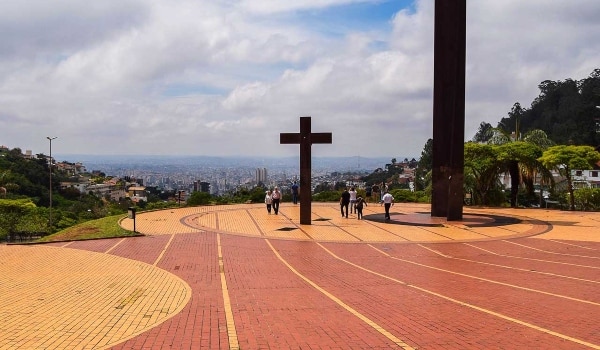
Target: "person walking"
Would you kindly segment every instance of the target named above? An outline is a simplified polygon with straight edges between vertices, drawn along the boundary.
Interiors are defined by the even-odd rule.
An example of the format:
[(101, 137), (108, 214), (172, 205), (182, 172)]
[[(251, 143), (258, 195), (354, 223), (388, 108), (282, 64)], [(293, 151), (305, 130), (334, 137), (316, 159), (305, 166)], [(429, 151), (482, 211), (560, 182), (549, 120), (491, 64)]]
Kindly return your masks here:
[(265, 201), (266, 207), (269, 215), (270, 213), (271, 215), (272, 201), (271, 192), (269, 189), (267, 192), (266, 190)]
[(380, 204), (383, 204), (383, 195), (388, 192), (388, 185), (386, 183), (382, 182), (380, 186), (380, 196), (379, 200)]
[(372, 187), (369, 185), (367, 185), (365, 189), (365, 202), (368, 202), (370, 199), (372, 195)]
[(366, 206), (368, 206), (366, 201), (360, 196), (359, 195), (356, 201), (356, 211), (358, 220), (361, 220), (363, 216), (363, 212), (362, 214), (363, 209), (363, 205)]
[(273, 208), (275, 214), (278, 215), (280, 201), (281, 199), (281, 193), (278, 188), (279, 187), (275, 187), (274, 190), (271, 195), (272, 202)]
[(351, 187), (350, 192), (349, 190), (350, 198), (350, 213), (353, 213), (353, 210), (356, 211), (355, 204), (356, 206), (357, 196), (357, 192), (354, 187)]
[[(349, 193), (347, 188), (346, 187), (342, 193), (340, 200), (341, 213), (342, 217), (344, 217), (348, 218), (348, 208), (350, 201), (350, 193)], [(345, 215), (344, 212), (344, 208), (345, 210)]]
[(293, 204), (297, 204), (298, 203), (298, 199), (299, 187), (296, 181), (295, 180), (292, 186), (291, 185), (291, 190), (292, 194)]
[(380, 194), (380, 189), (378, 185), (376, 184), (375, 183), (372, 187), (372, 193), (373, 203), (375, 203), (379, 202)]
[(385, 191), (385, 193), (382, 198), (382, 200), (385, 210), (385, 221), (389, 221), (390, 219), (390, 207), (393, 206), (394, 201), (394, 197), (387, 191)]

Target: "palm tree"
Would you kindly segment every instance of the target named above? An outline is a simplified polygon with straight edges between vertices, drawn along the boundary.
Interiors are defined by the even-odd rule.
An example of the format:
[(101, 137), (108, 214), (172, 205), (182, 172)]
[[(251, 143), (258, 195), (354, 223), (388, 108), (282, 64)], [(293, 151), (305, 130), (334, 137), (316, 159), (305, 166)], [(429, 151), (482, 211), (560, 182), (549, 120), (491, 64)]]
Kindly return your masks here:
[(535, 190), (534, 185), (535, 179), (538, 174), (541, 174), (543, 179), (547, 183), (551, 182), (552, 176), (548, 170), (542, 163), (537, 160), (545, 150), (553, 144), (544, 131), (536, 129), (529, 131), (522, 139), (517, 124), (515, 133), (510, 134), (505, 130), (497, 128), (494, 129), (494, 134), (488, 143), (499, 146), (499, 154), (498, 158), (504, 165), (505, 171), (509, 173), (511, 180), (510, 203), (513, 208), (517, 206), (517, 197), (520, 183), (525, 184), (528, 194), (533, 195)]
[[(536, 177), (539, 177), (541, 187), (540, 188), (539, 201), (540, 207), (543, 202), (543, 185), (550, 185), (550, 187), (554, 187), (554, 177), (549, 169), (537, 159), (536, 159), (524, 164), (522, 171), (522, 178), (527, 190), (528, 195), (533, 196), (535, 191), (534, 185)], [(552, 140), (550, 140), (545, 132), (538, 129), (534, 129), (525, 134), (523, 141), (539, 146), (543, 152), (555, 144)]]

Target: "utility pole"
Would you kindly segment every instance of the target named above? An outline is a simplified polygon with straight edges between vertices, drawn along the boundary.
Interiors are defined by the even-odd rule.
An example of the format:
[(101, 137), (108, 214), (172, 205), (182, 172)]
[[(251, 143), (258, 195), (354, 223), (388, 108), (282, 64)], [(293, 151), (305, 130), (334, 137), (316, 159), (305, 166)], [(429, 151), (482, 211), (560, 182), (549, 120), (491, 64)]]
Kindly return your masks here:
[(50, 232), (48, 233), (52, 233), (52, 167), (53, 163), (52, 156), (52, 140), (56, 139), (58, 137), (49, 137), (48, 135), (47, 139), (49, 140), (49, 195), (49, 228)]

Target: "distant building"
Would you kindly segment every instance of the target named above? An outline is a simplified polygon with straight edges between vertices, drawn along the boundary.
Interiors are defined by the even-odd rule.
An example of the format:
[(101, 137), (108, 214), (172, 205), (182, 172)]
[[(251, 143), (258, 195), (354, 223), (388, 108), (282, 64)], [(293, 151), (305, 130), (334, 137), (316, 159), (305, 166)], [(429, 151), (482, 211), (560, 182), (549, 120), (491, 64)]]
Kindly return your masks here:
[(267, 169), (265, 168), (257, 168), (256, 171), (256, 175), (255, 177), (256, 183), (261, 183), (265, 184), (267, 181)]
[(195, 192), (199, 192), (210, 193), (210, 183), (208, 182), (198, 181), (194, 181), (193, 191)]
[(573, 181), (574, 188), (600, 188), (600, 170), (572, 170), (571, 173)]
[(131, 200), (132, 201), (137, 203), (141, 200), (148, 202), (147, 201), (147, 195), (146, 188), (142, 186), (132, 186), (128, 188), (127, 195)]
[(67, 172), (71, 175), (80, 174), (85, 172), (86, 171), (85, 166), (81, 163), (79, 162), (75, 163), (63, 162), (65, 161), (58, 163), (55, 164), (58, 169)]

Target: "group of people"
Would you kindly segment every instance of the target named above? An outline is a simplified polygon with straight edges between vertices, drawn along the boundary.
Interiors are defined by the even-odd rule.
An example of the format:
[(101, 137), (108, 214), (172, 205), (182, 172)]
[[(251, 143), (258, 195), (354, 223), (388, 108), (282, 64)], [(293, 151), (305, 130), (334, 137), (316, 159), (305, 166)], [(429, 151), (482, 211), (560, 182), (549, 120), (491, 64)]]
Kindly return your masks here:
[(386, 183), (382, 182), (381, 184), (373, 184), (371, 187), (370, 185), (366, 186), (365, 190), (366, 194), (366, 198), (367, 200), (372, 199), (378, 201), (382, 203), (383, 201), (383, 197), (387, 192), (388, 194), (388, 186)]
[[(278, 187), (275, 187), (273, 191), (270, 190), (266, 191), (265, 200), (266, 207), (269, 214), (271, 214), (272, 209), (276, 215), (278, 215), (279, 209), (279, 203), (280, 205), (282, 195)], [(292, 186), (291, 185), (292, 200), (294, 204), (298, 203), (299, 186), (295, 180)]]
[(350, 190), (346, 188), (342, 193), (340, 200), (340, 204), (341, 212), (342, 217), (348, 218), (348, 209), (350, 206), (350, 214), (354, 210), (357, 215), (357, 217), (360, 221), (362, 219), (363, 213), (362, 215), (363, 206), (367, 206), (366, 201), (359, 195), (357, 195), (357, 192), (353, 186)]
[[(364, 206), (368, 206), (367, 202), (359, 195), (357, 195), (357, 192), (354, 187), (351, 187), (350, 191), (346, 188), (342, 193), (340, 200), (340, 208), (342, 217), (348, 218), (348, 209), (350, 209), (350, 213), (351, 215), (354, 209), (357, 216), (357, 219), (361, 220), (363, 216), (362, 210)], [(393, 204), (394, 198), (388, 191), (386, 185), (385, 193), (381, 198), (381, 202), (384, 206), (385, 210), (385, 220), (388, 221), (390, 220), (390, 208)], [(367, 191), (367, 193), (367, 199), (369, 196)]]
[(279, 187), (275, 187), (273, 191), (270, 190), (266, 191), (265, 199), (265, 203), (267, 208), (268, 213), (271, 214), (271, 213), (272, 208), (274, 212), (277, 216), (279, 211), (279, 206), (281, 198), (281, 193), (278, 188)]
[[(340, 199), (340, 208), (342, 217), (348, 218), (348, 213), (353, 214), (351, 213), (355, 212), (359, 221), (363, 218), (363, 207), (368, 205), (366, 201), (357, 192), (354, 187), (351, 187), (349, 191), (347, 187), (343, 192)], [(271, 214), (272, 209), (277, 216), (282, 195), (278, 187), (275, 187), (273, 191), (270, 190), (266, 191), (265, 200), (266, 207), (269, 214)], [(384, 193), (381, 197), (381, 202), (384, 206), (385, 210), (385, 220), (390, 221), (390, 207), (393, 206), (394, 198), (388, 191), (385, 185)], [(291, 188), (292, 200), (294, 204), (298, 204), (298, 197), (299, 187), (295, 181)], [(366, 194), (367, 199), (371, 196), (371, 191), (376, 193), (381, 189), (376, 185), (372, 187), (368, 187)]]

